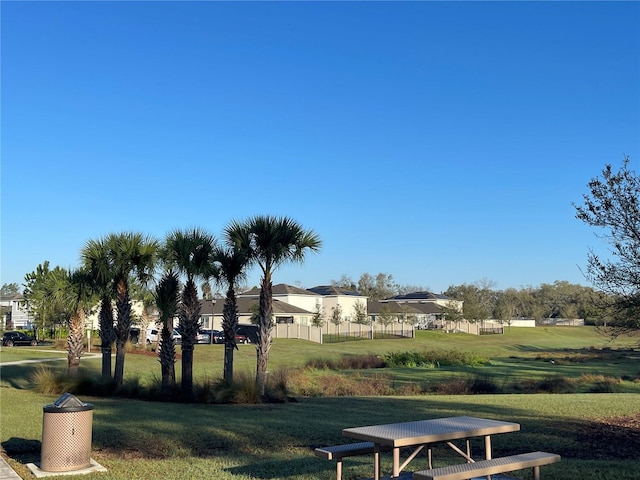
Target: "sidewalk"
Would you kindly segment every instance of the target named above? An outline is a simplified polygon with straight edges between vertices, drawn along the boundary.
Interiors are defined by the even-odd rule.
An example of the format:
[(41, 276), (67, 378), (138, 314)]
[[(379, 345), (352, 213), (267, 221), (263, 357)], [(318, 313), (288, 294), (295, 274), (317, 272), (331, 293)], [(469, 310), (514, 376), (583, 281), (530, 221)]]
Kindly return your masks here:
[(9, 465), (4, 458), (0, 457), (0, 480), (21, 480), (21, 477), (17, 475), (17, 474)]

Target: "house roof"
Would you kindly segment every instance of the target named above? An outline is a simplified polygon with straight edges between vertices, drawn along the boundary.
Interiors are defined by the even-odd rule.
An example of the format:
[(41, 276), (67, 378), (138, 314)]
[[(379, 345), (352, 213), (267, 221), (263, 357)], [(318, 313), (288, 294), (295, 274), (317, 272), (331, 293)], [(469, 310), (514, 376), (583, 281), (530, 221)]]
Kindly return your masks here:
[[(309, 295), (314, 296), (318, 294), (311, 291), (285, 284), (277, 284), (272, 287), (272, 295)], [(249, 290), (238, 295), (238, 297), (245, 296), (259, 296), (260, 292), (260, 287), (254, 287)]]
[(393, 297), (386, 299), (387, 301), (398, 300), (448, 300), (451, 298), (441, 294), (436, 294), (431, 292), (425, 291), (419, 291), (401, 295), (397, 295)]
[(5, 295), (0, 295), (0, 301), (5, 302), (7, 302), (15, 300), (17, 301), (24, 300), (24, 296), (20, 293), (15, 293), (17, 294)]
[[(274, 314), (306, 314), (310, 316), (311, 312), (283, 301), (276, 299), (273, 300), (272, 308)], [(237, 300), (238, 314), (243, 315), (249, 315), (257, 311), (258, 303), (258, 299), (254, 297), (238, 297)], [(225, 301), (224, 299), (217, 299), (213, 305), (213, 311), (214, 315), (222, 315)], [(201, 315), (210, 315), (212, 310), (211, 300), (201, 300)]]
[(359, 292), (345, 289), (339, 287), (331, 286), (316, 286), (307, 290), (325, 296), (340, 296), (338, 295), (347, 296), (363, 296)]
[(382, 308), (386, 307), (394, 314), (414, 315), (419, 314), (440, 313), (441, 311), (440, 307), (433, 303), (426, 303), (422, 304), (412, 303), (411, 304), (392, 301), (380, 302), (382, 301), (368, 300), (367, 305), (368, 315), (377, 315), (381, 313)]

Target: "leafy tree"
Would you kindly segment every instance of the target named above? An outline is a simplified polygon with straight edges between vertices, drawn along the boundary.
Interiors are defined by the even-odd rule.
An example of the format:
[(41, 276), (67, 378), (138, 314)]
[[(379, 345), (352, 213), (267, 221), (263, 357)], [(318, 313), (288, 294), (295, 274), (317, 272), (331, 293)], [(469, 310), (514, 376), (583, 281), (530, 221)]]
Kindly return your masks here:
[(60, 308), (59, 304), (50, 304), (46, 298), (49, 293), (50, 283), (50, 278), (53, 274), (56, 278), (61, 278), (67, 275), (67, 271), (61, 267), (57, 266), (52, 270), (49, 267), (49, 262), (45, 261), (43, 264), (39, 264), (35, 271), (25, 275), (24, 294), (28, 307), (33, 314), (36, 334), (40, 327), (43, 331), (47, 328), (55, 332), (56, 327), (66, 324), (68, 319), (67, 312)]
[(451, 286), (445, 293), (445, 295), (457, 300), (463, 301), (463, 310), (464, 318), (471, 322), (480, 322), (489, 318), (494, 310), (495, 298), (495, 293), (492, 289), (494, 284), (487, 280), (482, 280), (473, 284), (465, 284), (457, 286)]
[(16, 283), (4, 283), (0, 289), (0, 294), (4, 296), (14, 296), (20, 293), (20, 286)]
[(150, 280), (154, 270), (159, 246), (156, 240), (140, 233), (125, 232), (117, 234), (111, 234), (105, 239), (108, 265), (111, 269), (111, 279), (115, 288), (117, 320), (115, 325), (116, 343), (116, 358), (114, 376), (114, 383), (117, 388), (123, 384), (126, 347), (132, 322), (131, 311), (130, 284), (132, 276), (140, 282), (145, 283)]
[(344, 288), (342, 289), (353, 291), (357, 290), (357, 285), (350, 276), (344, 274), (337, 280), (333, 280), (330, 282), (332, 286), (339, 288)]
[(354, 323), (359, 324), (368, 324), (369, 322), (367, 312), (367, 307), (364, 301), (356, 301), (353, 306), (354, 318)]
[(324, 314), (322, 306), (318, 303), (317, 302), (314, 312), (313, 311), (311, 322), (313, 326), (320, 328), (324, 325)]
[(251, 263), (257, 264), (261, 271), (260, 299), (258, 325), (259, 329), (259, 341), (256, 347), (257, 353), (256, 388), (262, 396), (265, 392), (266, 375), (273, 323), (272, 314), (273, 308), (272, 285), (272, 276), (274, 271), (284, 263), (293, 262), (303, 262), (307, 251), (315, 252), (319, 250), (321, 242), (317, 234), (310, 230), (306, 230), (298, 223), (287, 217), (279, 217), (267, 215), (260, 215), (248, 219), (244, 222), (233, 222), (227, 229), (227, 236), (233, 245), (245, 251)]
[(508, 289), (502, 292), (498, 292), (493, 316), (502, 323), (511, 326), (512, 321), (516, 315), (518, 300), (517, 290), (513, 289)]
[(445, 321), (449, 321), (453, 322), (457, 324), (464, 317), (463, 313), (459, 307), (458, 302), (450, 301), (441, 307), (442, 316)]
[(343, 274), (339, 280), (331, 280), (332, 286), (343, 288), (347, 290), (357, 291), (373, 300), (380, 300), (392, 297), (399, 294), (405, 294), (418, 291), (428, 291), (429, 287), (410, 285), (400, 285), (394, 281), (393, 276), (387, 273), (379, 273), (375, 276), (368, 273), (363, 273), (356, 284), (350, 276)]
[(231, 231), (226, 231), (225, 236), (227, 247), (217, 247), (214, 251), (213, 257), (217, 268), (216, 281), (227, 284), (227, 288), (223, 310), (223, 320), (222, 325), (225, 337), (225, 345), (223, 373), (223, 377), (229, 384), (233, 384), (233, 373), (234, 349), (238, 348), (236, 341), (236, 335), (238, 324), (238, 310), (236, 292), (239, 283), (245, 278), (249, 260), (246, 251), (235, 245)]
[(178, 310), (179, 325), (178, 330), (182, 338), (181, 350), (182, 358), (181, 394), (184, 400), (190, 401), (193, 397), (193, 356), (195, 340), (200, 326), (200, 312), (201, 308), (195, 279), (201, 279), (206, 281), (215, 274), (214, 255), (216, 244), (214, 236), (199, 228), (194, 228), (186, 231), (175, 230), (166, 237), (164, 256), (169, 266), (186, 276), (186, 282), (182, 293)]
[(160, 337), (158, 344), (159, 354), (159, 358), (161, 366), (161, 392), (163, 396), (169, 395), (176, 381), (175, 368), (176, 355), (175, 344), (173, 338), (173, 319), (177, 310), (180, 284), (177, 274), (169, 269), (162, 277), (156, 286), (155, 291), (155, 299), (159, 314), (159, 319), (162, 325)]
[(591, 250), (588, 256), (586, 275), (595, 287), (616, 298), (614, 319), (610, 326), (610, 333), (614, 335), (631, 333), (640, 329), (640, 177), (633, 171), (629, 169), (629, 158), (625, 157), (620, 169), (616, 173), (610, 164), (606, 165), (599, 177), (593, 178), (588, 184), (589, 193), (583, 195), (583, 205), (575, 205), (577, 219), (605, 233), (597, 235), (604, 239), (610, 249), (610, 255), (607, 259)]
[(383, 273), (379, 273), (374, 277), (367, 273), (363, 273), (358, 282), (357, 291), (373, 300), (379, 300), (389, 298), (397, 294), (398, 290), (398, 286), (391, 274)]
[(391, 308), (388, 304), (384, 304), (381, 308), (380, 313), (378, 317), (378, 321), (383, 327), (384, 332), (386, 333), (387, 327), (393, 323), (395, 316)]
[(343, 321), (342, 314), (342, 308), (339, 304), (334, 307), (332, 307), (331, 312), (331, 314), (329, 318), (332, 324), (333, 323), (337, 328), (338, 334), (339, 336), (340, 330), (340, 325)]

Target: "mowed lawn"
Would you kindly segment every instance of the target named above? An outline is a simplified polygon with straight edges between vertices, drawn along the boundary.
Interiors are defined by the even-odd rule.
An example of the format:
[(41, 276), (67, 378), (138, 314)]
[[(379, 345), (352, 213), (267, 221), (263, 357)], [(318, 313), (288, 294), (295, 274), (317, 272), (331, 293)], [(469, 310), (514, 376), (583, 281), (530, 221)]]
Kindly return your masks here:
[[(458, 415), (469, 415), (520, 422), (521, 432), (494, 436), (494, 456), (541, 449), (563, 455), (562, 463), (542, 468), (542, 478), (565, 480), (609, 479), (636, 480), (640, 477), (637, 456), (627, 451), (640, 433), (637, 428), (609, 427), (600, 423), (612, 418), (640, 415), (640, 394), (636, 393), (434, 396), (297, 398), (296, 403), (259, 405), (188, 405), (107, 398), (82, 398), (94, 404), (93, 457), (110, 471), (76, 478), (125, 479), (328, 479), (335, 478), (335, 464), (313, 456), (314, 447), (344, 442), (340, 431), (346, 427)], [(524, 376), (550, 374), (562, 368), (564, 374), (602, 373), (603, 369), (616, 376), (640, 377), (640, 361), (628, 342), (611, 343), (588, 328), (511, 329), (504, 335), (478, 337), (437, 332), (419, 332), (415, 340), (359, 341), (339, 344), (319, 345), (297, 340), (275, 340), (271, 351), (270, 370), (300, 368), (309, 360), (357, 354), (383, 354), (387, 352), (430, 349), (470, 350), (491, 358), (491, 363), (470, 372), (465, 369), (387, 369), (389, 374), (408, 381), (423, 381), (425, 377), (470, 374)], [(0, 440), (10, 463), (24, 479), (32, 476), (23, 463), (39, 461), (43, 406), (57, 397), (31, 392), (28, 377), (34, 366), (3, 366), (0, 393)], [(196, 347), (195, 380), (220, 378), (222, 371), (222, 345), (200, 345)], [(159, 376), (159, 365), (155, 357), (129, 354), (126, 361), (126, 375), (148, 380)], [(372, 459), (361, 457), (345, 461), (344, 479), (368, 478), (372, 476)], [(255, 367), (255, 348), (242, 344), (236, 354), (236, 371), (251, 373)], [(434, 455), (441, 464), (456, 461), (445, 448), (438, 447)], [(11, 359), (35, 355), (29, 348), (11, 350)], [(82, 359), (83, 368), (98, 371), (100, 359)], [(604, 356), (600, 353), (620, 347), (626, 347), (622, 356)], [(423, 458), (412, 462), (412, 469), (426, 467)], [(530, 478), (530, 472), (519, 472), (520, 478)], [(638, 383), (628, 380), (629, 388)], [(6, 348), (0, 356), (5, 361)]]

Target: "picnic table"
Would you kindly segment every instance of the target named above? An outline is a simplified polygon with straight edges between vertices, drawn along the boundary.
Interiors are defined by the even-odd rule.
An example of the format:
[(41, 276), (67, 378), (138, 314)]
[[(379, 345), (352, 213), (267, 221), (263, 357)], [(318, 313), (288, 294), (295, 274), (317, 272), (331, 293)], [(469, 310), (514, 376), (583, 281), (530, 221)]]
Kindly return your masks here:
[[(521, 426), (517, 423), (465, 416), (460, 416), (417, 421), (358, 427), (342, 429), (343, 436), (373, 443), (374, 471), (374, 480), (380, 480), (380, 452), (391, 449), (393, 458), (392, 478), (398, 478), (401, 472), (416, 456), (420, 451), (426, 447), (428, 451), (429, 468), (432, 468), (431, 457), (431, 445), (437, 443), (445, 443), (469, 462), (474, 462), (470, 448), (470, 439), (476, 437), (484, 437), (485, 450), (485, 460), (491, 460), (491, 435), (519, 431)], [(401, 466), (400, 462), (400, 448), (413, 448), (414, 450)], [(466, 440), (466, 447), (464, 451), (452, 442), (462, 439)]]

